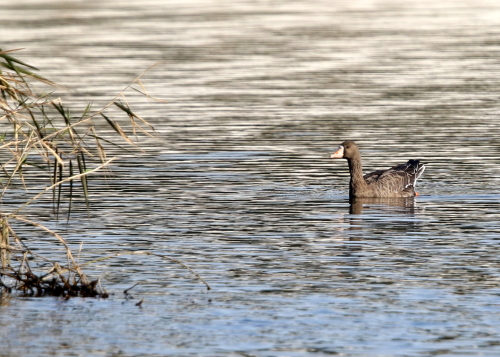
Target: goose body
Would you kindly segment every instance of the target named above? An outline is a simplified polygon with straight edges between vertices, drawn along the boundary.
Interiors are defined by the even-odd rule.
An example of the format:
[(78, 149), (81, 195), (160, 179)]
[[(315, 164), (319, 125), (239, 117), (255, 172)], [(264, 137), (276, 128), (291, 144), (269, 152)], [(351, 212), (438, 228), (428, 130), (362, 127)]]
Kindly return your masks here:
[(350, 183), (349, 194), (350, 198), (354, 198), (361, 197), (365, 198), (386, 197), (412, 197), (418, 195), (415, 191), (416, 182), (425, 170), (425, 166), (417, 160), (409, 160), (407, 163), (398, 165), (386, 170), (378, 170), (363, 176), (361, 158), (358, 146), (352, 141), (346, 141), (341, 144), (336, 152), (331, 154), (330, 158), (337, 159), (342, 158), (347, 159), (351, 176)]

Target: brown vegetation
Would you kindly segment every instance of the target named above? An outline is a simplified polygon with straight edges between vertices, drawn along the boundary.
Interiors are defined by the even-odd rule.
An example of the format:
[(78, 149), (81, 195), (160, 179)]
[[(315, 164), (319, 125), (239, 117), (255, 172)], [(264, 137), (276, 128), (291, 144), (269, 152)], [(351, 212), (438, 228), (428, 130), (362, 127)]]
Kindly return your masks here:
[[(114, 158), (108, 158), (103, 143), (111, 143), (109, 139), (101, 137), (94, 123), (97, 119), (109, 125), (117, 135), (131, 145), (136, 146), (116, 120), (111, 119), (110, 109), (114, 108), (115, 112), (129, 118), (131, 131), (150, 135), (154, 130), (152, 126), (133, 111), (123, 99), (125, 90), (134, 89), (147, 96), (143, 91), (136, 89), (131, 85), (141, 85), (140, 76), (106, 105), (97, 111), (92, 111), (90, 104), (77, 116), (73, 115), (60, 98), (54, 97), (53, 92), (41, 92), (36, 85), (55, 89), (59, 86), (33, 72), (38, 69), (10, 55), (15, 50), (5, 51), (0, 50), (0, 184), (2, 201), (0, 208), (0, 292), (17, 290), (31, 295), (42, 295), (107, 297), (107, 293), (100, 285), (98, 280), (91, 280), (84, 274), (63, 237), (38, 222), (36, 217), (30, 218), (24, 216), (23, 211), (43, 195), (51, 194), (54, 218), (60, 213), (62, 196), (66, 196), (69, 201), (66, 211), (69, 216), (77, 188), (83, 194), (88, 209), (89, 205), (88, 176), (112, 163)], [(36, 244), (36, 237), (22, 237), (16, 233), (15, 225), (20, 223), (30, 225), (40, 231), (50, 234), (65, 250), (65, 264), (50, 260), (30, 250), (30, 244)], [(10, 191), (21, 186), (27, 192), (38, 192), (27, 197), (23, 203), (14, 208), (9, 204), (7, 210), (3, 201)], [(33, 267), (39, 262), (52, 267), (41, 272)], [(40, 178), (46, 181), (40, 188)]]

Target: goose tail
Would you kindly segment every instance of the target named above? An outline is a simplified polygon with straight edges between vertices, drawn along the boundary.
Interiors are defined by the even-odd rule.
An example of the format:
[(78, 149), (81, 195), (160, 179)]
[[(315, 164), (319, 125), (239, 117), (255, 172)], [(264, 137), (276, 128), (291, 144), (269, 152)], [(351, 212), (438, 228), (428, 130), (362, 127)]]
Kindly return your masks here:
[(420, 160), (409, 160), (406, 165), (408, 169), (404, 171), (411, 172), (411, 176), (413, 177), (413, 186), (415, 187), (416, 183), (418, 179), (423, 173), (425, 169), (425, 164), (420, 162)]

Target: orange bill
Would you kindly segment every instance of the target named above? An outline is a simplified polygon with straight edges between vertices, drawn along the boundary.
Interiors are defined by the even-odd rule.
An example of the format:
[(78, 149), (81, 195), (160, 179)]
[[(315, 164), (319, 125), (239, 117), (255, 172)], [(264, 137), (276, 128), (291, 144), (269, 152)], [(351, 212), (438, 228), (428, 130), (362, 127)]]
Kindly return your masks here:
[(330, 155), (330, 158), (343, 158), (344, 154), (344, 147), (341, 145), (340, 145), (336, 152)]

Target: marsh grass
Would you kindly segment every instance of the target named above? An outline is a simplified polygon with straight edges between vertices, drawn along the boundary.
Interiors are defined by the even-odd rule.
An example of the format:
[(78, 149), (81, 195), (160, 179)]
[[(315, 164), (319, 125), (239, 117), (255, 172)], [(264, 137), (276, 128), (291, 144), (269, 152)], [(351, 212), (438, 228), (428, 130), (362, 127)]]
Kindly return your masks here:
[[(35, 73), (36, 68), (12, 56), (12, 52), (17, 50), (4, 51), (0, 50), (0, 194), (2, 199), (0, 214), (0, 292), (16, 290), (32, 295), (83, 296), (94, 296), (107, 297), (107, 293), (100, 285), (98, 280), (89, 279), (75, 259), (69, 246), (62, 236), (38, 222), (36, 217), (26, 217), (23, 212), (42, 196), (49, 196), (52, 202), (52, 217), (57, 219), (62, 210), (62, 200), (66, 200), (64, 208), (68, 220), (77, 195), (83, 196), (86, 208), (90, 210), (89, 187), (89, 177), (97, 171), (106, 169), (115, 158), (107, 158), (105, 146), (109, 144), (120, 147), (118, 143), (103, 137), (95, 124), (98, 119), (100, 129), (103, 123), (107, 124), (116, 135), (117, 139), (124, 141), (135, 149), (140, 150), (135, 141), (130, 138), (145, 135), (152, 136), (155, 132), (153, 126), (133, 111), (126, 102), (124, 93), (129, 90), (135, 90), (150, 99), (154, 99), (147, 95), (141, 82), (141, 75), (103, 107), (95, 111), (88, 104), (81, 113), (75, 115), (53, 91), (60, 88), (57, 84)], [(28, 236), (20, 236), (14, 227), (20, 224), (32, 226), (42, 234), (49, 234), (65, 251), (64, 263), (50, 260), (34, 252), (31, 246), (38, 244), (32, 230)], [(25, 201), (15, 206), (3, 202), (11, 190), (17, 192), (21, 189), (25, 192)], [(117, 115), (128, 118), (130, 123), (125, 130), (113, 117)], [(34, 266), (43, 267), (41, 272)]]

